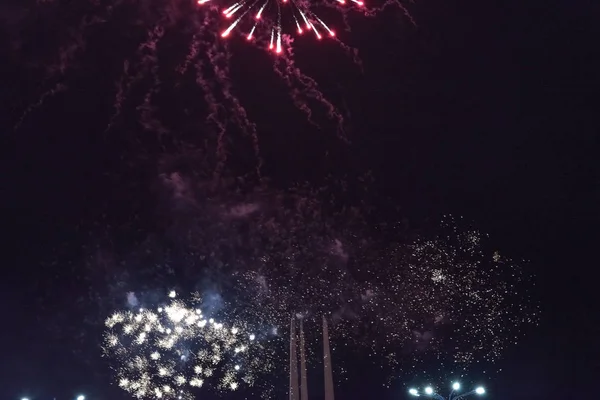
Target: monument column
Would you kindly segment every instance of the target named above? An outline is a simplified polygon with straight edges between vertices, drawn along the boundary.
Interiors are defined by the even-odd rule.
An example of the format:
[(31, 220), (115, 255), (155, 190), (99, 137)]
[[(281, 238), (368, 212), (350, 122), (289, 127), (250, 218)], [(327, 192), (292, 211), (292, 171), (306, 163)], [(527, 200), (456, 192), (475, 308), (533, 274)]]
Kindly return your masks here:
[(299, 392), (298, 385), (298, 376), (297, 353), (296, 355), (297, 347), (296, 340), (295, 323), (293, 315), (291, 319), (290, 330), (290, 370), (289, 393), (289, 400), (300, 400), (298, 396)]
[(305, 339), (303, 327), (303, 321), (301, 318), (300, 323), (300, 361), (301, 365), (300, 367), (301, 391), (300, 389), (301, 396), (301, 400), (308, 400), (307, 372), (306, 365), (305, 343)]
[(323, 316), (323, 346), (324, 368), (324, 376), (325, 400), (334, 400), (334, 390), (332, 368), (331, 354), (330, 349), (328, 329), (328, 325), (325, 316)]

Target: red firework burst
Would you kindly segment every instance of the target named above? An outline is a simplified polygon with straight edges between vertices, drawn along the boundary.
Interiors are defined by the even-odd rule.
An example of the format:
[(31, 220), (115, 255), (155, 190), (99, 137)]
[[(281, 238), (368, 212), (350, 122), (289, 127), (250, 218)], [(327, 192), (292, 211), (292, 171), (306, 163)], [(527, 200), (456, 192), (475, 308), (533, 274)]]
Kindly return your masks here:
[[(335, 37), (335, 31), (316, 14), (312, 9), (313, 4), (303, 0), (239, 0), (221, 11), (225, 19), (233, 19), (222, 32), (220, 37), (227, 38), (237, 28), (242, 30), (241, 25), (246, 25), (248, 30), (245, 34), (247, 40), (252, 40), (257, 29), (262, 29), (270, 34), (269, 49), (278, 53), (282, 53), (282, 36), (286, 30), (301, 35), (306, 31), (312, 31), (318, 40), (326, 36)], [(346, 0), (336, 0), (324, 6), (335, 7), (347, 6)], [(363, 7), (364, 3), (360, 0), (349, 0), (355, 7)], [(197, 0), (199, 6), (209, 3), (213, 0)]]

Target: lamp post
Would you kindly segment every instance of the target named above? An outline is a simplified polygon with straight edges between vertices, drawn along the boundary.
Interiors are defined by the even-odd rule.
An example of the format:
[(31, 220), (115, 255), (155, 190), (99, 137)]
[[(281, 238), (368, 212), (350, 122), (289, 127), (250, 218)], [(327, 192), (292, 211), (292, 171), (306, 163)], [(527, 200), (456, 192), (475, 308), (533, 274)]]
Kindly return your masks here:
[[(452, 385), (452, 390), (448, 396), (448, 400), (458, 400), (474, 394), (481, 396), (485, 394), (485, 389), (481, 386), (478, 387), (468, 392), (460, 394), (458, 392), (461, 388), (460, 382), (454, 382)], [(445, 400), (447, 399), (435, 392), (431, 385), (424, 388), (423, 393), (420, 393), (418, 389), (413, 388), (409, 389), (409, 394), (416, 397), (423, 396), (429, 397), (438, 400)]]

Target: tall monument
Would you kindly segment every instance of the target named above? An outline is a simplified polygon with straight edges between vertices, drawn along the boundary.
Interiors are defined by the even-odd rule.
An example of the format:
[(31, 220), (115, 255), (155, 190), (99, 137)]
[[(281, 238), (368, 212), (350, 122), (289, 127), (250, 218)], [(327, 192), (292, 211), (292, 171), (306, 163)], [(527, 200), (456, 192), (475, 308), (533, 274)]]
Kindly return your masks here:
[(300, 392), (301, 396), (301, 400), (308, 400), (307, 372), (306, 364), (305, 343), (305, 339), (303, 325), (303, 321), (301, 318), (300, 323), (300, 364), (301, 388)]
[(324, 315), (323, 317), (323, 352), (324, 362), (325, 400), (334, 400), (334, 391), (333, 378), (331, 356), (329, 340), (328, 327), (327, 321)]
[(291, 319), (290, 332), (290, 371), (289, 394), (289, 400), (300, 400), (298, 396), (299, 395), (298, 382), (298, 376), (297, 353), (296, 355), (297, 347), (296, 340), (295, 323), (293, 315)]
[[(300, 389), (298, 379), (298, 362), (297, 351), (298, 347), (296, 330), (295, 325), (295, 318), (292, 316), (290, 327), (290, 369), (289, 392), (289, 400), (308, 400), (307, 368), (306, 363), (305, 337), (302, 318), (300, 321), (300, 329), (299, 334), (300, 344)], [(325, 316), (323, 316), (323, 353), (325, 389), (325, 400), (334, 400), (334, 388), (331, 355), (329, 339), (328, 326)]]

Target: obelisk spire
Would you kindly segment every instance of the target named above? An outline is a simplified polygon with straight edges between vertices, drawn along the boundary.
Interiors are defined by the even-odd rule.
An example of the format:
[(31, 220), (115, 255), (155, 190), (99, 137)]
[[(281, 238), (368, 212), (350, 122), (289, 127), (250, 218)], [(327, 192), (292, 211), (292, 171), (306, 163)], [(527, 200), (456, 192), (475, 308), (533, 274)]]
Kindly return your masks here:
[(328, 327), (327, 321), (324, 315), (323, 318), (323, 344), (324, 366), (324, 376), (325, 400), (334, 400), (334, 390), (332, 368), (331, 356), (329, 340)]
[(305, 339), (303, 327), (303, 318), (300, 321), (300, 361), (301, 365), (300, 370), (301, 388), (300, 392), (301, 396), (301, 400), (308, 400), (307, 372), (306, 365), (305, 343)]
[(298, 376), (297, 353), (296, 355), (297, 348), (295, 326), (294, 315), (291, 319), (290, 330), (290, 370), (289, 393), (289, 400), (300, 400), (298, 396), (299, 392), (298, 383)]

